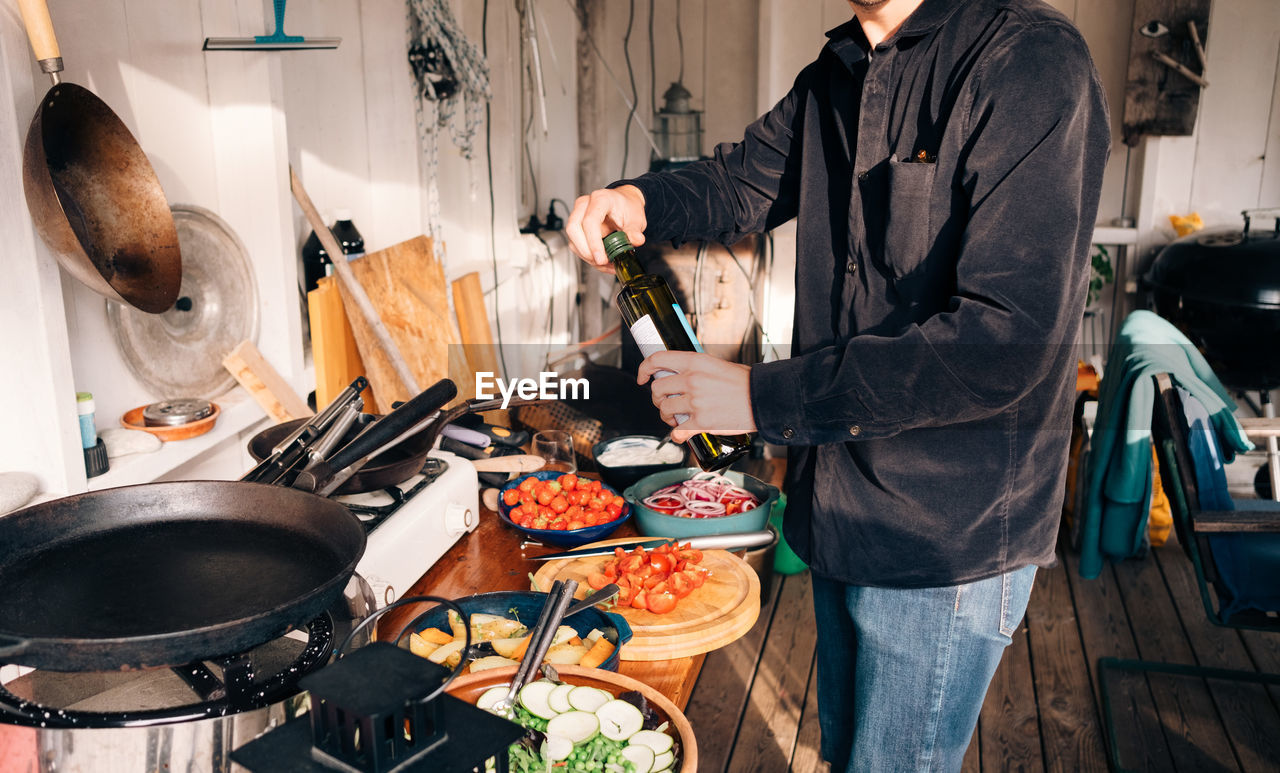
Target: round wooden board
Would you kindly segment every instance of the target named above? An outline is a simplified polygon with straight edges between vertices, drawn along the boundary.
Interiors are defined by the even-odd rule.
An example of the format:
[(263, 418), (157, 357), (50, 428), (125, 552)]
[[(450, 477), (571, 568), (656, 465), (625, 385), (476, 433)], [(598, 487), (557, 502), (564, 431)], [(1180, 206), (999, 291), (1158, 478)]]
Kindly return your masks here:
[[(754, 624), (759, 614), (760, 590), (758, 575), (745, 561), (724, 550), (705, 550), (702, 564), (710, 573), (703, 585), (681, 600), (673, 611), (660, 615), (627, 606), (607, 609), (623, 616), (632, 629), (633, 638), (621, 648), (620, 659), (626, 661), (654, 661), (693, 656), (725, 646), (744, 635)], [(534, 576), (540, 588), (548, 588), (554, 580), (574, 579), (579, 582), (579, 599), (591, 591), (585, 580), (590, 573), (597, 571), (613, 557), (597, 556), (546, 562)], [(583, 547), (607, 546), (632, 541), (636, 538), (622, 538), (597, 542)]]

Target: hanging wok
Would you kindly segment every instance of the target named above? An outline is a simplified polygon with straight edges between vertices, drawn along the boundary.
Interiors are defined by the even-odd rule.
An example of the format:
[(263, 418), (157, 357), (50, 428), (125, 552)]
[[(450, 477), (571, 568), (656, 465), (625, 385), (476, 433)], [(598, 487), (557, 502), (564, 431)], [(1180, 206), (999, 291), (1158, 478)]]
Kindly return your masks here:
[(45, 0), (18, 0), (29, 39), (42, 70), (54, 81), (35, 112), (26, 140), (23, 160), (24, 190), (36, 230), (61, 266), (75, 278), (102, 296), (154, 314), (168, 310), (177, 299), (181, 281), (181, 257), (175, 225), (163, 191), (151, 165), (128, 128), (103, 101), (81, 86), (61, 82), (62, 61)]
[[(363, 525), (339, 503), (306, 491), (241, 481), (199, 481), (144, 484), (87, 493), (32, 506), (0, 520), (0, 660), (55, 671), (109, 670), (180, 665), (242, 652), (308, 621), (337, 598), (366, 548)], [(417, 396), (332, 457), (333, 468), (346, 472), (409, 430), (456, 396), (456, 386), (446, 378)]]

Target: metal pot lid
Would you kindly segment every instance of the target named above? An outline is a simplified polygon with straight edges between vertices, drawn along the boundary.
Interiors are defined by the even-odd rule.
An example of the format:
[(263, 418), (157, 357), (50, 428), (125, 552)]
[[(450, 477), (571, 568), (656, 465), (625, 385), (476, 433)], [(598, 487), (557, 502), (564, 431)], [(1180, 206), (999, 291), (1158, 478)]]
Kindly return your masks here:
[(1236, 307), (1280, 309), (1280, 239), (1275, 233), (1221, 229), (1196, 233), (1171, 243), (1159, 253), (1145, 277), (1148, 284), (1158, 290), (1169, 291), (1189, 300), (1206, 301)]
[(150, 314), (108, 301), (108, 318), (127, 368), (148, 390), (157, 395), (181, 395), (209, 399), (223, 394), (237, 383), (221, 363), (226, 354), (244, 340), (256, 341), (259, 322), (257, 291), (247, 250), (226, 222), (208, 210), (190, 205), (173, 205), (172, 211), (183, 258), (181, 288), (174, 306), (159, 314)]
[(144, 423), (148, 426), (179, 426), (203, 419), (213, 413), (213, 404), (207, 400), (196, 398), (180, 398), (153, 403), (144, 407), (143, 412)]

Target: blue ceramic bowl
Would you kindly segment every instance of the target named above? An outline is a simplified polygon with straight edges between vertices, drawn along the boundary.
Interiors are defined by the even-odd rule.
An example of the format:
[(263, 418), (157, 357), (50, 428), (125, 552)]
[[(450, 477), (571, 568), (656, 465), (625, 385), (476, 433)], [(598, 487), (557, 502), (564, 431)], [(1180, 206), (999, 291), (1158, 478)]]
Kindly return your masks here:
[[(547, 594), (532, 592), (505, 591), (479, 594), (456, 599), (455, 603), (467, 614), (482, 613), (517, 619), (529, 626), (535, 625)], [(566, 619), (562, 624), (572, 626), (580, 637), (585, 637), (594, 629), (600, 629), (604, 637), (616, 645), (613, 653), (599, 668), (615, 672), (618, 667), (620, 646), (632, 638), (632, 632), (624, 617), (594, 607), (578, 613)], [(427, 628), (435, 628), (448, 631), (447, 608), (440, 604), (415, 623), (413, 630), (418, 633)]]
[(704, 518), (691, 518), (664, 514), (645, 506), (642, 501), (661, 488), (687, 480), (701, 471), (695, 467), (685, 469), (658, 473), (646, 477), (628, 488), (622, 496), (636, 511), (636, 527), (641, 534), (647, 536), (680, 538), (757, 531), (764, 529), (774, 502), (780, 493), (777, 488), (749, 475), (734, 471), (724, 473), (735, 485), (745, 489), (761, 501), (756, 508), (739, 514)]
[[(608, 523), (572, 530), (533, 529), (520, 526), (512, 521), (510, 517), (511, 506), (506, 505), (502, 496), (507, 490), (518, 487), (525, 478), (533, 477), (539, 480), (554, 480), (564, 473), (552, 471), (539, 471), (521, 476), (508, 482), (502, 487), (499, 499), (499, 516), (507, 525), (532, 539), (542, 543), (567, 548), (573, 548), (604, 539), (630, 518), (632, 509), (629, 504), (624, 506), (620, 517)], [(607, 485), (602, 484), (602, 489), (615, 496), (618, 492)]]

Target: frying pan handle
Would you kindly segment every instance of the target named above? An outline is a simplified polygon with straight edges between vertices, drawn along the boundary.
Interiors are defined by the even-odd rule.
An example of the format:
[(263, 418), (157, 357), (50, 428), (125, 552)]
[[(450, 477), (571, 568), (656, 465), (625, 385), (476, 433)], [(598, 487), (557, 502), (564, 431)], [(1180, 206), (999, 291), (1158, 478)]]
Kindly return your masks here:
[(0, 662), (11, 656), (20, 654), (26, 650), (30, 645), (29, 640), (5, 634), (0, 634)]
[(337, 452), (327, 461), (334, 471), (342, 471), (364, 458), (382, 450), (387, 444), (396, 439), (456, 397), (458, 388), (450, 379), (442, 379), (400, 407), (371, 425), (368, 429)]
[(43, 72), (53, 74), (63, 70), (63, 65), (58, 44), (49, 12), (46, 0), (18, 0), (19, 8), (30, 44)]

